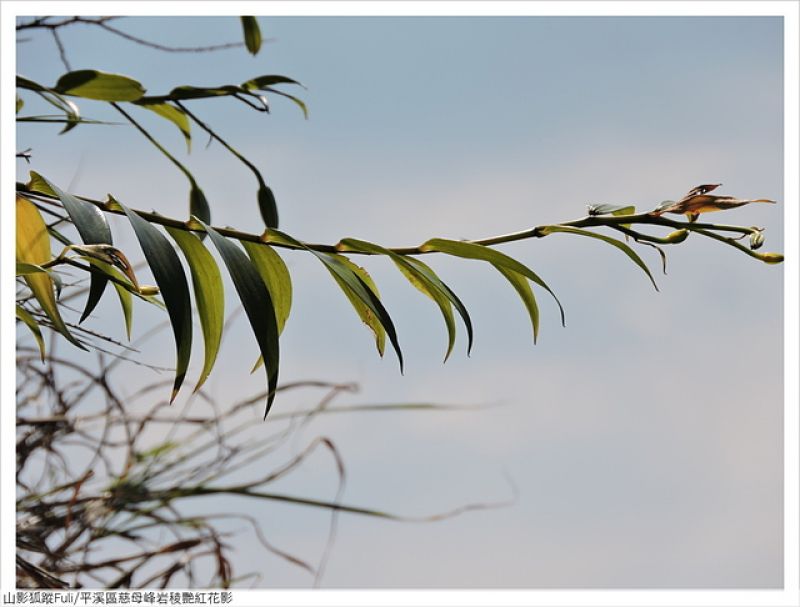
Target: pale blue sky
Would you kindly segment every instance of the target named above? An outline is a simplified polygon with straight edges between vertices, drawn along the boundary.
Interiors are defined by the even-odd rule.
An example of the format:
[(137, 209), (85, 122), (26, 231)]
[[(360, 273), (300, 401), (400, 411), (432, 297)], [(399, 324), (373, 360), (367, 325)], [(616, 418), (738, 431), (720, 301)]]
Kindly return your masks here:
[[(488, 268), (461, 260), (430, 260), (466, 303), (477, 329), (473, 355), (466, 359), (462, 335), (450, 362), (441, 366), (446, 340), (439, 314), (383, 260), (366, 261), (397, 327), (408, 365), (402, 378), (391, 354), (378, 360), (370, 338), (322, 268), (300, 254), (286, 255), (295, 283), (295, 306), (282, 341), (282, 378), (358, 381), (363, 391), (349, 402), (504, 403), (501, 408), (465, 413), (392, 413), (319, 419), (303, 435), (333, 437), (349, 466), (346, 501), (420, 516), (475, 501), (502, 500), (509, 496), (504, 470), (520, 489), (515, 505), (425, 526), (343, 517), (323, 585), (335, 587), (775, 587), (782, 584), (782, 267), (767, 267), (726, 247), (694, 238), (669, 251), (669, 276), (658, 276), (659, 294), (621, 253), (600, 243), (558, 235), (503, 248), (547, 279), (567, 308), (567, 328), (561, 329), (553, 303), (543, 294), (541, 342), (534, 348), (523, 308), (512, 290)], [(260, 74), (281, 73), (303, 81), (311, 119), (277, 96), (268, 117), (226, 100), (191, 105), (261, 168), (278, 197), (283, 229), (304, 240), (331, 242), (350, 235), (391, 245), (417, 244), (430, 237), (476, 238), (581, 216), (587, 203), (633, 203), (644, 209), (702, 183), (723, 182), (722, 194), (782, 200), (782, 25), (779, 18), (261, 18), (264, 35), (273, 39), (255, 59), (240, 50), (197, 56), (163, 54), (79, 26), (62, 33), (73, 68), (97, 68), (131, 75), (156, 94), (178, 84), (234, 84)], [(20, 127), (18, 146), (34, 148), (34, 169), (86, 196), (114, 195), (134, 207), (180, 216), (186, 212), (187, 181), (129, 127), (81, 127), (57, 139), (49, 126)], [(215, 224), (260, 229), (252, 175), (198, 132), (189, 157), (177, 132), (154, 116), (141, 116), (194, 171), (212, 203)], [(323, 547), (327, 515), (242, 502), (264, 525), (274, 542), (314, 561)], [(238, 39), (236, 18), (131, 18), (118, 25), (132, 33), (178, 46)], [(233, 326), (209, 385), (222, 404), (258, 391), (263, 378), (246, 374), (257, 350), (242, 321)], [(18, 47), (19, 72), (47, 85), (65, 71), (49, 36), (35, 35)], [(245, 570), (262, 561), (264, 586), (308, 586), (309, 578), (242, 540), (238, 565)], [(281, 486), (287, 491), (332, 498), (334, 467), (321, 457)], [(768, 227), (766, 249), (782, 250), (782, 204), (730, 211), (727, 222)], [(171, 343), (168, 336), (143, 351), (143, 358), (171, 365)], [(97, 312), (99, 326), (118, 332), (116, 302), (109, 296)], [(157, 314), (137, 309), (137, 334), (158, 321)], [(83, 102), (85, 116), (116, 118), (90, 102)], [(304, 404), (299, 396), (288, 396), (274, 410)], [(658, 270), (658, 257), (646, 248), (640, 253)], [(118, 221), (120, 241), (137, 250)]]

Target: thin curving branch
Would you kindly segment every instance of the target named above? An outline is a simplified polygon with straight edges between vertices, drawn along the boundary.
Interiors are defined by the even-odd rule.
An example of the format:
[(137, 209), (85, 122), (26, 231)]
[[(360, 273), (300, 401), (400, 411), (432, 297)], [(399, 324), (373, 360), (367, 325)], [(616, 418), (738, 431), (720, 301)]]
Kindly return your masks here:
[(171, 161), (186, 177), (189, 181), (192, 188), (198, 188), (197, 183), (191, 172), (179, 161), (162, 145), (142, 126), (116, 102), (112, 102), (109, 104), (127, 119), (129, 123), (133, 126), (149, 141)]
[(108, 24), (109, 21), (121, 18), (117, 16), (108, 16), (96, 18), (76, 16), (56, 21), (50, 21), (51, 17), (41, 17), (25, 23), (16, 25), (16, 31), (35, 29), (47, 29), (54, 33), (61, 28), (77, 24), (94, 26), (136, 44), (165, 52), (178, 53), (194, 53), (211, 52), (244, 47), (244, 42), (234, 42), (200, 46), (173, 46), (161, 44), (138, 37)]
[(58, 49), (60, 59), (62, 63), (65, 67), (67, 71), (71, 71), (72, 69), (66, 54), (66, 50), (61, 39), (57, 28), (51, 28), (50, 31), (56, 45)]
[[(763, 253), (746, 248), (733, 238), (722, 236), (718, 232), (736, 234), (740, 236), (751, 236), (755, 233), (762, 232), (762, 228), (700, 222), (672, 220), (654, 212), (645, 212), (629, 215), (589, 215), (576, 219), (548, 225), (544, 225), (506, 234), (464, 241), (473, 244), (491, 246), (535, 238), (542, 238), (550, 234), (548, 227), (594, 228), (604, 227), (620, 231), (639, 240), (662, 244), (677, 244), (683, 241), (690, 232), (721, 242), (765, 263), (781, 263), (784, 258), (782, 254), (769, 252)], [(306, 243), (294, 244), (283, 239), (275, 231), (268, 229), (259, 234), (246, 232), (224, 227), (214, 227), (216, 231), (224, 236), (242, 241), (259, 243), (281, 248), (329, 253), (339, 253), (345, 251), (349, 254), (374, 255), (373, 253), (348, 249), (340, 243), (334, 244)], [(151, 223), (198, 233), (205, 231), (201, 224), (193, 219), (183, 221), (144, 211), (136, 211), (142, 218)], [(105, 212), (120, 215), (124, 214), (118, 203), (112, 199), (104, 201), (78, 196), (82, 200), (94, 205)], [(631, 229), (633, 225), (654, 226), (671, 228), (675, 231), (661, 239)], [(421, 246), (385, 248), (393, 253), (412, 256), (428, 254), (434, 252)], [(46, 201), (58, 200), (56, 197), (32, 190), (23, 183), (17, 181), (17, 191), (22, 194)]]
[(132, 35), (107, 24), (106, 22), (95, 24), (99, 27), (113, 34), (140, 45), (155, 49), (163, 52), (182, 53), (192, 53), (213, 52), (217, 51), (243, 47), (245, 43), (239, 42), (234, 42), (203, 46), (179, 47), (165, 45), (146, 40)]
[(208, 133), (211, 138), (216, 140), (221, 144), (232, 154), (252, 171), (260, 186), (266, 187), (265, 181), (258, 168), (243, 155), (239, 152), (226, 141), (219, 136), (213, 129), (200, 119), (183, 104), (179, 100), (174, 103), (182, 110), (199, 126)]

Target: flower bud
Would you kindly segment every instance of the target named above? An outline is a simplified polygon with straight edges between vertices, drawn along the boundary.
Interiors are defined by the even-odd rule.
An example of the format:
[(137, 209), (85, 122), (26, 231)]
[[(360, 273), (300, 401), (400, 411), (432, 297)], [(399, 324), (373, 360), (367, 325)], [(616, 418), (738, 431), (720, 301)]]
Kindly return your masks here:
[(675, 244), (683, 242), (687, 238), (689, 234), (688, 230), (684, 229), (679, 229), (668, 234), (665, 239), (668, 243)]
[(268, 228), (278, 228), (278, 213), (276, 201), (272, 191), (267, 185), (262, 185), (259, 189), (257, 195), (259, 208), (263, 221)]
[(764, 235), (762, 230), (756, 230), (750, 234), (750, 240), (749, 242), (751, 250), (756, 250), (762, 246), (765, 240)]
[(769, 253), (764, 253), (759, 255), (759, 258), (766, 263), (771, 264), (776, 264), (781, 263), (785, 260), (783, 254), (767, 252)]
[(203, 192), (198, 186), (193, 185), (190, 191), (189, 204), (189, 215), (195, 217), (208, 224), (211, 220), (211, 215), (209, 205)]

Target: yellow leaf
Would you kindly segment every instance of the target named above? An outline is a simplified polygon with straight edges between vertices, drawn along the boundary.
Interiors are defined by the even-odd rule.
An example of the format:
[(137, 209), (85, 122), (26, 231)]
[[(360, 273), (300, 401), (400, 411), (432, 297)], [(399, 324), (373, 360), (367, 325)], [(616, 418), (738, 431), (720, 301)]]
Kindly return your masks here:
[[(50, 261), (52, 257), (50, 245), (50, 239), (45, 222), (35, 205), (23, 197), (17, 194), (16, 201), (16, 261), (39, 266)], [(71, 342), (82, 349), (86, 349), (70, 333), (60, 314), (57, 306), (52, 278), (46, 272), (27, 274), (22, 276), (44, 312), (49, 318), (55, 328)]]

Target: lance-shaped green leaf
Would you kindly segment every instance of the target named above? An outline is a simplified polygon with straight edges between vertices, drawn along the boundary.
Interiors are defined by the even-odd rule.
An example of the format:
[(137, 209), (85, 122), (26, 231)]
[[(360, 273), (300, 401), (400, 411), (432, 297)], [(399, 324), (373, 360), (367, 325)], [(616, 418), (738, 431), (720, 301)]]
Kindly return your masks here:
[(529, 279), (546, 290), (553, 298), (558, 305), (561, 316), (562, 325), (565, 325), (565, 317), (562, 305), (552, 290), (538, 275), (525, 265), (507, 255), (489, 247), (473, 243), (436, 238), (428, 241), (419, 248), (424, 251), (436, 251), (464, 258), (488, 261), (496, 267), (500, 266), (523, 276)]
[(126, 330), (126, 334), (129, 341), (131, 339), (133, 315), (133, 306), (131, 293), (123, 287), (116, 283), (112, 283), (118, 295), (120, 302), (125, 322)]
[(520, 274), (503, 266), (493, 264), (498, 271), (508, 280), (518, 293), (524, 304), (528, 312), (532, 326), (534, 343), (537, 343), (539, 328), (539, 310), (532, 290), (527, 278)]
[[(243, 245), (269, 290), (275, 309), (279, 334), (282, 332), (291, 310), (292, 296), (292, 287), (290, 275), (286, 266), (279, 254), (271, 247), (267, 245), (260, 245), (247, 241), (242, 241)], [(252, 375), (263, 363), (263, 358), (260, 354), (250, 372)]]
[(429, 266), (420, 260), (412, 257), (406, 259), (409, 263), (417, 268), (421, 274), (427, 278), (429, 282), (437, 286), (440, 291), (445, 294), (458, 312), (461, 317), (466, 329), (468, 339), (467, 350), (467, 355), (470, 355), (473, 343), (473, 328), (470, 317), (466, 308), (456, 294), (442, 281), (439, 278)]
[[(17, 195), (16, 200), (16, 259), (18, 263), (39, 266), (50, 261), (52, 257), (49, 234), (46, 225), (37, 208), (33, 203), (21, 196)], [(22, 277), (54, 327), (58, 331), (69, 341), (81, 349), (87, 350), (78, 340), (73, 337), (62, 318), (57, 305), (54, 289), (53, 280), (48, 273), (35, 272)]]
[(292, 282), (287, 266), (279, 254), (271, 246), (259, 244), (247, 241), (242, 241), (243, 246), (255, 266), (268, 289), (274, 306), (279, 334), (281, 333), (290, 314), (292, 301)]
[(300, 108), (303, 113), (305, 119), (308, 119), (309, 114), (307, 106), (302, 100), (295, 96), (278, 90), (271, 87), (264, 88), (264, 90), (275, 94), (281, 96), (290, 100), (294, 103)]
[[(32, 189), (38, 186), (39, 190), (49, 189), (52, 193), (58, 197), (77, 229), (83, 242), (88, 245), (102, 244), (111, 245), (113, 241), (111, 231), (105, 216), (98, 208), (71, 195), (61, 190), (54, 184), (38, 173), (31, 171), (31, 181), (29, 185)], [(98, 303), (106, 287), (108, 280), (103, 275), (92, 274), (90, 278), (90, 286), (87, 301), (79, 322), (83, 322), (94, 309)]]
[(265, 75), (244, 82), (241, 87), (247, 90), (261, 90), (279, 95), (291, 100), (301, 109), (306, 119), (308, 119), (308, 109), (305, 103), (301, 99), (272, 87), (277, 84), (294, 84), (302, 87), (303, 85), (297, 81), (287, 77), (278, 75)]
[(122, 75), (102, 72), (95, 70), (78, 70), (62, 75), (53, 89), (62, 94), (109, 102), (124, 101), (136, 101), (144, 95), (145, 89), (138, 81)]
[(575, 234), (600, 240), (609, 244), (617, 248), (627, 255), (632, 261), (644, 271), (657, 291), (659, 290), (657, 285), (649, 269), (645, 263), (631, 247), (620, 241), (604, 235), (568, 226), (554, 226), (545, 226), (537, 229), (541, 234), (545, 235), (558, 232)]
[(428, 297), (436, 304), (442, 314), (446, 327), (448, 338), (448, 343), (446, 352), (443, 363), (447, 361), (452, 351), (455, 341), (456, 333), (454, 316), (451, 303), (445, 294), (440, 291), (428, 280), (420, 270), (411, 264), (401, 258), (399, 259), (393, 259), (395, 265), (404, 276), (415, 288)]
[(187, 151), (191, 151), (191, 131), (189, 119), (181, 109), (167, 102), (151, 102), (140, 100), (134, 103), (146, 109), (147, 109), (168, 120), (178, 127), (185, 139), (187, 147)]
[(260, 90), (279, 84), (293, 84), (303, 86), (300, 82), (288, 77), (280, 75), (264, 75), (249, 80), (241, 84), (241, 87), (247, 90)]
[[(376, 285), (366, 270), (342, 255), (328, 255), (326, 259), (321, 258), (326, 267), (349, 301), (361, 320), (374, 334), (379, 355), (383, 356), (385, 350), (386, 330), (383, 323), (370, 302), (370, 297), (378, 301), (380, 296)], [(360, 292), (353, 287), (356, 282), (367, 288)], [(359, 279), (354, 282), (353, 277)], [(366, 292), (369, 296), (365, 297)]]
[(444, 318), (448, 334), (448, 346), (445, 358), (445, 363), (450, 356), (455, 340), (455, 323), (451, 305), (455, 305), (465, 324), (468, 335), (468, 355), (472, 345), (472, 325), (466, 309), (458, 298), (439, 278), (431, 268), (419, 260), (400, 255), (390, 250), (375, 244), (357, 239), (348, 238), (342, 240), (339, 246), (348, 250), (352, 250), (388, 256), (395, 264), (398, 269), (414, 287), (434, 301), (439, 308)]
[(39, 348), (41, 361), (44, 362), (45, 358), (45, 344), (39, 325), (31, 314), (19, 305), (16, 305), (16, 318), (20, 320), (29, 328), (35, 339)]
[(119, 299), (119, 304), (122, 309), (122, 316), (125, 320), (125, 333), (130, 341), (133, 328), (133, 297), (132, 293), (139, 293), (138, 287), (129, 282), (126, 276), (114, 267), (92, 258), (89, 263), (115, 278), (121, 282), (126, 282), (126, 287), (116, 281), (111, 283), (116, 291)]
[(163, 297), (173, 331), (177, 354), (176, 373), (170, 402), (174, 401), (185, 378), (191, 353), (192, 335), (192, 317), (191, 302), (187, 280), (183, 269), (177, 254), (165, 236), (156, 228), (133, 211), (119, 203), (132, 226), (150, 268)]
[(227, 268), (254, 333), (264, 360), (268, 384), (268, 392), (265, 415), (268, 414), (274, 400), (277, 386), (279, 366), (279, 354), (278, 327), (274, 305), (270, 293), (255, 266), (241, 249), (207, 225), (201, 223), (220, 254)]
[(276, 229), (268, 229), (266, 233), (267, 240), (286, 244), (309, 251), (321, 261), (351, 302), (359, 316), (370, 328), (375, 334), (379, 353), (383, 355), (383, 346), (381, 340), (381, 334), (385, 331), (388, 336), (398, 358), (401, 374), (403, 370), (403, 359), (395, 327), (389, 315), (380, 300), (373, 282), (364, 269), (358, 266), (342, 255), (324, 253), (313, 250), (294, 238)]
[(220, 272), (214, 259), (208, 250), (204, 247), (199, 238), (191, 233), (176, 228), (166, 227), (167, 231), (181, 249), (188, 263), (191, 272), (196, 304), (204, 339), (204, 365), (195, 389), (195, 393), (203, 384), (213, 368), (220, 346), (224, 323), (224, 289)]
[(236, 85), (223, 85), (215, 87), (197, 87), (189, 85), (182, 85), (172, 89), (172, 90), (167, 96), (144, 97), (145, 102), (155, 101), (196, 99), (221, 96), (228, 96), (243, 93), (247, 93), (247, 91)]
[(24, 100), (20, 97), (17, 94), (16, 99), (16, 113), (18, 114), (20, 110), (24, 107)]
[(242, 25), (245, 43), (248, 50), (252, 55), (256, 55), (261, 48), (262, 40), (261, 32), (256, 17), (252, 16), (242, 16), (240, 17)]
[[(125, 324), (127, 339), (131, 339), (133, 315), (133, 299), (132, 292), (140, 293), (138, 284), (130, 281), (134, 274), (126, 275), (115, 267), (107, 263), (96, 258), (88, 258), (91, 265), (108, 275), (114, 277), (118, 282), (111, 283), (116, 290), (121, 307)], [(119, 282), (126, 283), (125, 287)]]
[(300, 84), (283, 76), (263, 76), (246, 81), (243, 85), (226, 85), (207, 87), (199, 87), (187, 85), (175, 87), (168, 95), (146, 96), (139, 99), (138, 103), (160, 103), (196, 99), (228, 96), (236, 99), (261, 112), (270, 112), (268, 101), (265, 96), (254, 91), (261, 90), (288, 98), (300, 107), (307, 119), (308, 110), (304, 102), (298, 98), (282, 91), (266, 86), (265, 82), (272, 82), (276, 84), (287, 83)]

